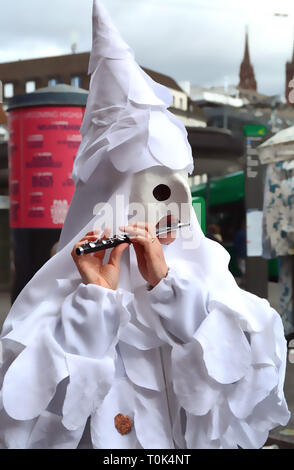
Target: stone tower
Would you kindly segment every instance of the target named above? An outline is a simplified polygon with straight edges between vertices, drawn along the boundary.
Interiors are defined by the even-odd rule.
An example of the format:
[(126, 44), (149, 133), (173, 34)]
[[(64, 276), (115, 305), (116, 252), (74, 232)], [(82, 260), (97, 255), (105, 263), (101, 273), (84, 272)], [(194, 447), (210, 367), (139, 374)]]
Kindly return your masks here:
[(240, 79), (239, 88), (240, 88), (257, 91), (257, 83), (256, 81), (253, 67), (250, 61), (249, 47), (248, 34), (248, 28), (247, 26), (246, 30), (245, 51), (243, 60), (240, 69)]

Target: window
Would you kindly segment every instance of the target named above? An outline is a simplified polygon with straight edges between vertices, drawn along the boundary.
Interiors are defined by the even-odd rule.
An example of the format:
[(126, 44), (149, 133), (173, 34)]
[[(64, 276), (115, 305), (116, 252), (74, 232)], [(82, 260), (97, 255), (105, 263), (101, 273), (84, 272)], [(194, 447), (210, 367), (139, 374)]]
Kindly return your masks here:
[(183, 98), (180, 98), (180, 109), (183, 109)]
[(36, 82), (34, 81), (29, 81), (27, 82), (26, 83), (26, 93), (33, 93), (36, 89)]
[(57, 85), (58, 83), (58, 82), (57, 78), (51, 78), (50, 80), (49, 78), (48, 85), (50, 87), (52, 87)]
[(80, 88), (81, 86), (81, 77), (79, 76), (73, 76), (71, 80), (71, 84), (73, 87)]
[(13, 97), (14, 95), (14, 84), (12, 83), (6, 83), (4, 86), (4, 98), (8, 98), (8, 99)]

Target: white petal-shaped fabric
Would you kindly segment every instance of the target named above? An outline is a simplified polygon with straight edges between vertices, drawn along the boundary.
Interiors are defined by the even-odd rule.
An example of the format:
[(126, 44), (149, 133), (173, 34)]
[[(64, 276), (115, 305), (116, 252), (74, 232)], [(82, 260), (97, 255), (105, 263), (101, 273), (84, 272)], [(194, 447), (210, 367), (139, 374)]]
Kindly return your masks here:
[[(198, 329), (207, 316), (207, 312), (205, 306), (207, 292), (204, 284), (195, 276), (195, 288), (193, 298), (190, 294), (191, 284), (191, 280), (196, 274), (189, 271), (188, 265), (184, 271), (182, 264), (178, 260), (174, 260), (173, 265), (169, 272), (169, 277), (162, 280), (160, 286), (154, 288), (151, 293), (145, 293), (144, 297), (147, 302), (148, 297), (152, 300), (153, 310), (161, 321), (161, 325), (184, 342), (191, 340)], [(184, 312), (190, 310), (195, 301), (198, 306), (198, 312), (194, 315), (185, 315)], [(168, 302), (173, 301), (174, 307), (172, 311), (168, 309), (163, 309), (162, 305), (164, 301)], [(149, 312), (147, 317), (150, 318)]]
[(36, 419), (27, 421), (17, 421), (13, 419), (8, 415), (3, 407), (2, 398), (0, 393), (0, 424), (1, 422), (0, 431), (0, 449), (22, 449), (27, 448), (28, 441), (35, 424)]
[[(223, 449), (226, 445), (223, 440), (223, 437), (227, 431), (231, 423), (231, 414), (226, 399), (226, 393), (221, 393), (218, 397), (213, 407), (208, 415), (208, 421), (207, 434), (210, 440), (214, 441), (220, 439)], [(231, 448), (234, 448), (234, 440), (231, 443)]]
[(174, 445), (172, 435), (172, 430), (170, 417), (165, 394), (150, 390), (135, 388), (136, 392), (135, 397), (135, 425), (137, 437), (143, 448), (148, 449), (173, 449)]
[(31, 433), (27, 445), (27, 449), (71, 449), (77, 447), (82, 436), (84, 428), (83, 426), (76, 430), (70, 432), (62, 425), (62, 417), (52, 413), (45, 411), (41, 415), (37, 420)]
[[(189, 168), (189, 172), (193, 170), (192, 166), (191, 149), (189, 153), (187, 147), (185, 140), (183, 138), (183, 131), (171, 121), (169, 117), (170, 113), (165, 112), (160, 111), (152, 111), (150, 115), (149, 128), (149, 148), (153, 156), (163, 165), (176, 170), (181, 169), (185, 167)], [(176, 158), (177, 155), (181, 155), (181, 160)]]
[(199, 343), (195, 341), (182, 345), (174, 345), (172, 352), (172, 361), (173, 387), (180, 404), (187, 412), (200, 416), (206, 415), (211, 410), (218, 399), (221, 392), (221, 388), (219, 384), (209, 376), (203, 360), (203, 353)]
[[(203, 322), (193, 337), (200, 343), (203, 351), (204, 361), (209, 374), (213, 378), (218, 382), (224, 384), (230, 384), (239, 380), (248, 372), (251, 362), (251, 355), (250, 346), (246, 337), (237, 322), (230, 318), (227, 314), (220, 310), (214, 309)], [(222, 325), (218, 328), (216, 327)]]
[(164, 344), (158, 337), (152, 329), (148, 328), (142, 324), (138, 324), (136, 317), (124, 327), (120, 335), (120, 340), (126, 344), (130, 344), (136, 347), (136, 348), (144, 351), (158, 347)]
[(102, 288), (93, 284), (86, 285), (81, 283), (79, 287), (70, 295), (66, 297), (62, 305), (60, 323), (60, 330), (59, 337), (67, 351), (72, 354), (78, 354), (92, 358), (102, 358), (106, 356), (113, 342), (113, 338), (117, 336), (121, 320), (116, 307), (116, 296), (114, 292)]
[(160, 352), (158, 348), (145, 351), (139, 350), (121, 341), (120, 346), (120, 350), (127, 375), (129, 378), (135, 385), (157, 391), (163, 390), (165, 386), (162, 372)]
[(252, 427), (248, 425), (245, 421), (240, 420), (230, 424), (233, 431), (233, 437), (231, 434), (231, 439), (240, 447), (244, 449), (257, 449), (262, 447), (266, 442), (268, 437), (268, 433), (259, 431)]
[(44, 409), (45, 410), (55, 393), (57, 385), (69, 375), (64, 352), (49, 332), (46, 327), (39, 333), (39, 337), (31, 344), (27, 346), (11, 365), (6, 374), (3, 383), (2, 396), (4, 409), (11, 417), (17, 420), (30, 420), (40, 415)]
[(128, 99), (139, 105), (143, 105), (147, 106), (149, 105), (153, 107), (161, 106), (166, 107), (170, 106), (173, 102), (172, 94), (168, 89), (160, 84), (153, 81), (150, 76), (145, 73), (134, 61), (129, 60), (129, 67), (131, 71), (130, 78), (130, 85)]
[(269, 396), (255, 407), (254, 412), (247, 420), (248, 424), (253, 428), (261, 432), (266, 432), (269, 428), (273, 429), (279, 426), (279, 425), (286, 426), (289, 420), (289, 413), (285, 399), (284, 397), (281, 403), (279, 402), (275, 391), (272, 391)]
[(102, 359), (92, 359), (86, 358), (76, 355), (67, 354), (66, 358), (70, 376), (70, 380), (65, 397), (63, 409), (63, 417), (62, 422), (65, 427), (70, 430), (77, 430), (83, 426), (85, 427), (88, 417), (100, 406), (110, 389), (114, 379), (115, 371), (114, 360), (110, 357), (105, 357)]
[(187, 448), (192, 449), (217, 449), (221, 448), (220, 440), (213, 440), (209, 439), (206, 428), (206, 424), (207, 420), (206, 416), (198, 416), (192, 415), (188, 413), (187, 416), (187, 427), (185, 435), (186, 442), (187, 444)]
[(273, 367), (269, 366), (267, 367), (251, 367), (248, 373), (232, 390), (228, 397), (228, 403), (233, 413), (237, 418), (244, 419), (248, 417), (252, 412), (256, 405), (268, 397), (271, 392), (278, 384), (279, 379)]

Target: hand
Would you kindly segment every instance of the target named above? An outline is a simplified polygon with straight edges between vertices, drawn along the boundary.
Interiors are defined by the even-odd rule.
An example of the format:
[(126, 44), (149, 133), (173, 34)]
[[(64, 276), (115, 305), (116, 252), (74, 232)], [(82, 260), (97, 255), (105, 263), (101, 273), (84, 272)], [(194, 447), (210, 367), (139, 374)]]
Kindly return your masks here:
[(139, 271), (144, 279), (154, 288), (161, 280), (167, 276), (168, 269), (160, 241), (156, 236), (156, 230), (154, 225), (141, 222), (136, 223), (125, 227), (120, 227), (120, 231), (133, 235), (129, 237), (133, 244), (137, 259)]
[[(106, 250), (80, 256), (76, 255), (76, 249), (80, 246), (87, 242), (96, 241), (99, 235), (100, 231), (90, 232), (79, 242), (73, 248), (71, 255), (81, 275), (84, 284), (94, 284), (113, 290), (117, 290), (120, 270), (120, 263), (121, 257), (124, 251), (130, 244), (125, 243), (118, 246), (113, 249), (110, 255), (109, 262), (103, 266), (103, 262), (106, 252), (104, 251)], [(107, 239), (110, 235), (110, 229), (106, 229), (102, 238), (103, 239)]]

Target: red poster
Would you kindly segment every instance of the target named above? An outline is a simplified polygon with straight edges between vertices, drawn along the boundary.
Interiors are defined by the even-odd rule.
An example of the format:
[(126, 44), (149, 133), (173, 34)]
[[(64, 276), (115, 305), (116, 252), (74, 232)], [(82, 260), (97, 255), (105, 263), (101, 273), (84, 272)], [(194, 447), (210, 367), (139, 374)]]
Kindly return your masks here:
[(9, 169), (10, 197), (11, 208), (10, 213), (10, 224), (12, 228), (62, 228), (75, 189), (72, 177), (72, 169), (74, 160), (82, 138), (79, 132), (83, 118), (84, 108), (80, 107), (40, 107), (14, 110), (9, 112)]

